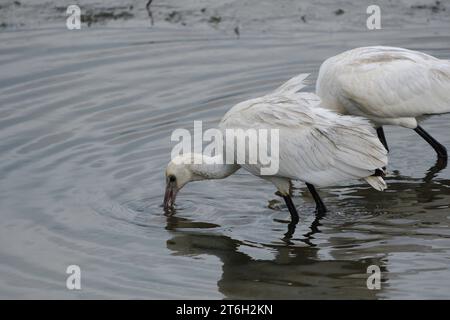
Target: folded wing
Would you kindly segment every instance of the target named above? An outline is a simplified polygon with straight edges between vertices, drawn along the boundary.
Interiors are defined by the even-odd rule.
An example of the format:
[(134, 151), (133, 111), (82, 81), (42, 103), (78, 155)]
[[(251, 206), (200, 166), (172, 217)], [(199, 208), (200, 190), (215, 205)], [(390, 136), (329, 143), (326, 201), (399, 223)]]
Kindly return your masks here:
[[(244, 102), (236, 106), (227, 113), (221, 123), (221, 128), (255, 128), (278, 129), (280, 133), (279, 146), (279, 171), (277, 175), (311, 183), (317, 186), (328, 186), (344, 180), (365, 178), (373, 175), (376, 170), (387, 165), (387, 152), (374, 133), (374, 130), (367, 120), (357, 117), (343, 116), (316, 106), (321, 102), (317, 96), (311, 93), (298, 93), (291, 90), (280, 90), (281, 88), (266, 96)], [(255, 174), (259, 173), (260, 163), (258, 165), (243, 167)]]
[[(337, 56), (324, 63), (322, 74), (317, 84), (321, 96), (333, 87), (335, 98), (348, 109), (357, 108), (349, 113), (360, 114), (381, 118), (395, 118), (418, 117), (424, 115), (438, 114), (450, 112), (450, 62), (446, 60), (440, 60), (426, 54), (405, 49), (386, 47), (367, 47), (353, 50), (346, 54)], [(326, 79), (326, 73), (334, 79)]]

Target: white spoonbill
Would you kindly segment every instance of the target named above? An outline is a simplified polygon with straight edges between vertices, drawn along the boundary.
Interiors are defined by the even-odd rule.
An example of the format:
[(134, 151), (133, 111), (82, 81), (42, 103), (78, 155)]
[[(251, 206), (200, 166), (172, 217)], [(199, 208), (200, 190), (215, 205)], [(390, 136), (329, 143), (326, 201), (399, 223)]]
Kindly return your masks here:
[[(226, 113), (220, 123), (221, 130), (241, 128), (245, 130), (252, 128), (279, 129), (279, 169), (277, 173), (269, 176), (260, 174), (261, 164), (207, 164), (205, 155), (190, 153), (178, 156), (169, 163), (166, 169), (166, 187), (164, 206), (166, 210), (173, 206), (177, 192), (188, 182), (209, 179), (222, 179), (232, 174), (241, 167), (253, 174), (273, 183), (285, 201), (291, 215), (292, 222), (298, 223), (298, 215), (291, 198), (291, 180), (300, 180), (305, 182), (315, 201), (319, 214), (327, 211), (314, 186), (321, 187), (333, 185), (339, 182), (351, 179), (364, 179), (375, 189), (381, 191), (387, 187), (382, 177), (384, 173), (381, 168), (387, 165), (387, 151), (377, 137), (370, 121), (359, 117), (341, 115), (319, 107), (320, 100), (314, 93), (298, 92), (304, 85), (304, 80), (308, 75), (302, 74), (293, 78), (271, 93), (258, 98), (239, 103)], [(184, 159), (203, 159), (202, 164), (180, 164)]]
[(450, 61), (438, 59), (424, 53), (401, 48), (380, 46), (358, 48), (344, 52), (328, 59), (321, 65), (315, 91), (322, 101), (322, 106), (343, 114), (362, 116), (370, 119), (374, 122), (379, 138), (389, 151), (382, 125), (396, 125), (413, 129), (435, 149), (439, 162), (445, 166), (447, 162), (447, 150), (419, 125), (420, 121), (430, 116), (450, 112)]

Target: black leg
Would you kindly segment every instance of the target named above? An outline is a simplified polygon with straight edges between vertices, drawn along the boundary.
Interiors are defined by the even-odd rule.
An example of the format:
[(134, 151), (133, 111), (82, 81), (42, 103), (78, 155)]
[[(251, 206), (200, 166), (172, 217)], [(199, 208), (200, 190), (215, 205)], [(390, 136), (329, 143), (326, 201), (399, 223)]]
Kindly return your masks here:
[(442, 145), (430, 135), (421, 127), (419, 126), (418, 125), (416, 129), (413, 129), (426, 141), (431, 145), (436, 152), (438, 156), (439, 159), (447, 159), (448, 157), (446, 148)]
[(326, 214), (322, 214), (318, 213), (319, 214), (316, 214), (315, 218), (310, 227), (311, 231), (303, 235), (305, 237), (302, 241), (308, 245), (313, 247), (317, 245), (313, 243), (312, 244), (311, 240), (314, 239), (314, 235), (321, 232), (319, 229), (320, 225), (321, 227), (322, 225), (320, 222), (320, 221), (325, 215)]
[(382, 126), (376, 129), (378, 137), (380, 141), (388, 152), (389, 152), (389, 149), (386, 138), (385, 137), (384, 131)]
[(447, 158), (438, 158), (438, 159), (435, 165), (428, 170), (426, 175), (423, 179), (423, 181), (427, 183), (431, 181), (436, 177), (438, 173), (447, 167)]
[[(296, 224), (299, 222), (299, 217), (296, 209), (295, 206), (292, 201), (291, 197), (288, 195), (283, 197), (289, 210), (291, 217), (291, 223)], [(295, 228), (294, 229), (295, 231)]]
[(326, 213), (327, 211), (326, 207), (321, 199), (314, 186), (308, 183), (306, 183), (306, 184), (316, 203), (316, 209), (317, 213), (322, 214)]
[(283, 242), (284, 240), (287, 245), (294, 244), (289, 240), (291, 240), (295, 232), (297, 223), (291, 221), (288, 225), (288, 229), (286, 233), (284, 235)]

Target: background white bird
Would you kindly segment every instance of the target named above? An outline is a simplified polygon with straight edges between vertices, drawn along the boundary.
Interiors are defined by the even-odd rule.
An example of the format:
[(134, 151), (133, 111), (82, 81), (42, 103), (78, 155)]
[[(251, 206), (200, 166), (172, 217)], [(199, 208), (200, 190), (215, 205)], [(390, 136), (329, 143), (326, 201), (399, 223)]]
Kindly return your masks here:
[[(375, 189), (381, 191), (386, 188), (382, 169), (387, 163), (387, 151), (377, 137), (368, 120), (358, 117), (339, 115), (331, 111), (318, 107), (320, 100), (314, 93), (297, 92), (305, 86), (304, 81), (308, 74), (302, 74), (293, 78), (271, 93), (258, 98), (239, 103), (226, 113), (220, 124), (220, 129), (254, 128), (279, 129), (279, 172), (273, 176), (260, 175), (261, 163), (240, 165), (251, 173), (273, 183), (283, 197), (290, 212), (293, 223), (298, 223), (298, 215), (291, 198), (291, 180), (300, 180), (306, 183), (316, 202), (318, 212), (322, 213), (327, 210), (314, 187), (329, 186), (345, 180), (354, 179), (364, 179)], [(166, 191), (163, 205), (167, 209), (173, 206), (177, 192), (188, 182), (207, 179), (219, 179), (227, 177), (240, 168), (238, 164), (179, 164), (183, 160), (195, 158), (200, 160), (203, 155), (189, 153), (172, 160), (166, 168)]]
[(322, 100), (322, 107), (329, 108), (339, 113), (362, 116), (370, 119), (374, 122), (379, 138), (389, 151), (382, 125), (396, 125), (413, 129), (435, 149), (442, 169), (447, 165), (447, 150), (419, 125), (420, 121), (430, 116), (450, 112), (450, 61), (438, 59), (424, 53), (400, 48), (380, 46), (358, 48), (350, 50), (328, 59), (321, 65), (316, 86), (316, 92)]

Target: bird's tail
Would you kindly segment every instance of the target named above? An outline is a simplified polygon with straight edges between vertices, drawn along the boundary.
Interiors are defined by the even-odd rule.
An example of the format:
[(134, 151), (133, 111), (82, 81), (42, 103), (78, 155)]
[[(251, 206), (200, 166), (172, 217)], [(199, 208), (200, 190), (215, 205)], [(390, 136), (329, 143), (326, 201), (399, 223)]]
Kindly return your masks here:
[(378, 191), (384, 191), (386, 188), (387, 190), (387, 185), (383, 178), (380, 176), (370, 176), (365, 178), (365, 181), (371, 185), (372, 187)]

